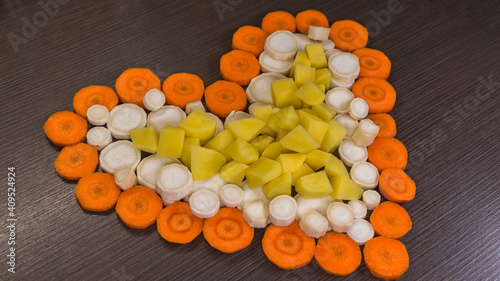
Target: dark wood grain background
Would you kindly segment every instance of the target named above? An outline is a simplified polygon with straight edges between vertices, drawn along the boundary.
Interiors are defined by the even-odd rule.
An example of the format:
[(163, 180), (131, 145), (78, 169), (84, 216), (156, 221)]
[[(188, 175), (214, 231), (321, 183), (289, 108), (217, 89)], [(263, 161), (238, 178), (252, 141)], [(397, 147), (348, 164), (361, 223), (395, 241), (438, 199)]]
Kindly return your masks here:
[[(398, 125), (398, 137), (409, 149), (409, 163), (407, 172), (417, 183), (418, 191), (415, 200), (403, 204), (413, 219), (413, 228), (402, 240), (410, 254), (410, 268), (400, 280), (498, 280), (500, 276), (500, 182), (499, 167), (500, 1), (324, 1), (259, 1), (237, 0), (179, 1), (88, 1), (62, 0), (45, 11), (38, 1), (2, 0), (0, 4), (0, 94), (1, 98), (0, 209), (0, 280), (242, 280), (374, 280), (363, 263), (352, 276), (342, 278), (325, 274), (314, 261), (304, 268), (288, 271), (280, 270), (264, 256), (260, 243), (264, 230), (257, 230), (251, 246), (235, 254), (223, 254), (214, 249), (200, 236), (188, 245), (171, 244), (161, 239), (154, 225), (144, 230), (132, 230), (124, 226), (113, 211), (101, 214), (82, 211), (74, 197), (75, 182), (62, 180), (53, 170), (53, 162), (59, 150), (46, 139), (42, 127), (47, 118), (56, 111), (72, 109), (72, 97), (79, 89), (92, 84), (111, 86), (122, 71), (130, 67), (148, 67), (162, 79), (175, 72), (197, 73), (207, 85), (219, 79), (219, 57), (231, 49), (232, 33), (242, 25), (259, 25), (267, 11), (286, 10), (294, 14), (308, 8), (318, 9), (326, 14), (330, 21), (352, 19), (368, 27), (371, 33), (368, 46), (385, 52), (392, 61), (393, 69), (389, 80), (397, 91), (396, 105), (392, 113)], [(16, 167), (16, 274), (7, 273), (7, 167)], [(53, 3), (57, 0), (41, 0), (40, 3)]]

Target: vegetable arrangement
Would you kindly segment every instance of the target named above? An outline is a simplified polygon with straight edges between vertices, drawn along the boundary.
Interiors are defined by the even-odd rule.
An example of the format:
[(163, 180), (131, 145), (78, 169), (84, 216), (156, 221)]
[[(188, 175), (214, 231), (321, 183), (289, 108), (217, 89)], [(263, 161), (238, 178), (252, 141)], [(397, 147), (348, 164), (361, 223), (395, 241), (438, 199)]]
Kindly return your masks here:
[[(254, 236), (254, 228), (266, 228), (261, 246), (267, 258), (281, 269), (300, 268), (313, 260), (327, 273), (343, 276), (353, 273), (360, 265), (363, 256), (367, 267), (374, 276), (390, 280), (399, 278), (409, 268), (409, 258), (405, 246), (399, 241), (412, 227), (410, 216), (400, 204), (414, 199), (417, 186), (404, 171), (408, 158), (406, 147), (396, 137), (396, 123), (388, 113), (395, 104), (396, 92), (387, 80), (392, 64), (382, 51), (366, 48), (369, 33), (362, 25), (351, 20), (336, 21), (330, 26), (328, 18), (318, 10), (306, 10), (294, 16), (284, 11), (270, 12), (263, 18), (261, 27), (243, 26), (235, 31), (232, 41), (232, 51), (223, 55), (220, 61), (220, 73), (223, 79), (206, 86), (196, 74), (178, 73), (170, 75), (163, 83), (148, 69), (137, 68), (127, 69), (116, 80), (115, 89), (103, 86), (88, 86), (76, 93), (73, 102), (75, 112), (61, 111), (50, 116), (44, 126), (48, 140), (62, 148), (54, 163), (55, 170), (63, 179), (78, 180), (74, 195), (82, 208), (89, 211), (104, 212), (114, 207), (119, 219), (130, 228), (143, 229), (155, 224), (161, 237), (172, 243), (189, 243), (201, 233), (211, 246), (225, 253), (233, 253), (249, 246)], [(141, 152), (151, 154), (142, 159)], [(96, 172), (98, 163), (103, 172)]]

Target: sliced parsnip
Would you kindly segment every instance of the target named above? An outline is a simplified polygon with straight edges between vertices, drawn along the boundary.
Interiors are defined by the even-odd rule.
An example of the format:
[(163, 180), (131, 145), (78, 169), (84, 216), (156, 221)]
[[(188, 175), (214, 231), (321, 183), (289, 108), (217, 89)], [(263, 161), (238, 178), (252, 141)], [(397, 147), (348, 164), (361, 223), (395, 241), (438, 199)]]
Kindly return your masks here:
[(359, 122), (359, 123), (357, 127), (352, 136), (352, 140), (354, 141), (356, 145), (361, 146), (368, 146), (372, 144), (376, 137), (379, 131), (380, 127), (373, 122), (372, 120), (368, 119), (364, 119)]
[(151, 155), (141, 160), (141, 161), (137, 167), (137, 177), (139, 184), (148, 187), (152, 189), (156, 189), (156, 183), (161, 170), (164, 166), (175, 163), (180, 164), (179, 160), (175, 158), (161, 157), (155, 155)]
[(102, 106), (104, 105), (95, 104), (88, 108), (87, 113), (87, 119), (89, 123), (96, 126), (103, 125), (107, 123), (109, 119), (109, 112), (107, 108), (108, 107)]
[(381, 198), (381, 194), (374, 190), (367, 190), (363, 192), (362, 199), (363, 201), (366, 205), (368, 210), (372, 210), (380, 204)]
[(94, 127), (89, 130), (88, 131), (86, 137), (87, 141), (87, 145), (88, 144), (94, 147), (99, 151), (106, 147), (108, 145), (112, 142), (112, 138), (111, 133), (107, 128), (103, 127)]
[(338, 149), (339, 156), (346, 166), (351, 167), (356, 162), (363, 162), (367, 160), (368, 154), (367, 147), (362, 147), (358, 146), (351, 140), (343, 140)]
[(284, 60), (280, 60), (272, 58), (271, 56), (264, 51), (259, 56), (259, 62), (261, 67), (261, 71), (265, 73), (275, 73), (283, 75), (288, 75), (293, 64), (293, 57), (289, 59)]
[(224, 122), (224, 126), (231, 122), (252, 117), (251, 115), (243, 111), (235, 111), (233, 110), (226, 118)]
[(269, 72), (270, 73), (263, 73), (253, 78), (250, 83), (246, 89), (248, 100), (252, 103), (260, 102), (265, 104), (274, 105), (274, 102), (272, 96), (272, 92), (271, 83), (274, 81), (287, 78), (287, 77), (281, 74)]
[(329, 57), (328, 62), (328, 68), (331, 72), (333, 77), (340, 80), (347, 81), (356, 79), (358, 77), (360, 69), (359, 60), (357, 56), (348, 52), (337, 52)]
[(241, 205), (243, 201), (243, 190), (238, 186), (234, 184), (226, 184), (220, 189), (220, 193), (219, 194), (222, 204), (228, 207), (237, 207)]
[(137, 184), (137, 178), (135, 173), (133, 169), (129, 167), (125, 167), (116, 171), (114, 175), (115, 181), (116, 184), (124, 191)]
[(245, 181), (240, 185), (244, 193), (241, 208), (247, 204), (250, 203), (258, 201), (262, 202), (266, 207), (268, 206), (270, 202), (265, 195), (263, 191), (263, 186), (260, 186), (253, 189), (251, 189), (248, 185), (247, 181)]
[(269, 218), (272, 223), (277, 226), (286, 226), (290, 224), (295, 220), (297, 211), (297, 204), (295, 200), (291, 196), (287, 195), (279, 195), (272, 199), (269, 205)]
[(185, 110), (186, 114), (189, 114), (196, 109), (199, 109), (205, 112), (206, 112), (206, 110), (201, 100), (196, 101), (192, 102), (191, 102), (187, 104)]
[(168, 125), (175, 127), (178, 127), (179, 123), (185, 118), (186, 118), (186, 114), (183, 110), (176, 106), (170, 105), (163, 106), (156, 111), (150, 113), (147, 120), (147, 125), (152, 126), (160, 133), (161, 129)]
[(354, 99), (354, 95), (349, 89), (340, 87), (337, 87), (332, 89), (327, 92), (325, 98), (325, 102), (330, 108), (334, 109), (337, 113), (338, 114), (348, 113), (348, 106), (350, 102)]
[(328, 40), (330, 32), (330, 28), (321, 27), (317, 26), (310, 25), (309, 28), (308, 35), (307, 35), (311, 40), (326, 41)]
[(214, 134), (214, 136), (218, 134), (224, 130), (224, 125), (222, 121), (219, 117), (214, 114), (210, 112), (206, 112), (207, 115), (213, 118), (216, 122), (216, 130)]
[(198, 191), (203, 190), (208, 190), (214, 193), (219, 196), (220, 190), (222, 187), (228, 183), (227, 181), (221, 178), (220, 173), (217, 173), (212, 177), (208, 179), (199, 181), (194, 181), (192, 191), (190, 195), (186, 196), (185, 200), (188, 200), (192, 194)]
[(189, 203), (193, 214), (194, 215), (200, 218), (210, 218), (216, 215), (220, 207), (220, 203), (219, 198), (216, 194), (211, 191), (207, 190), (201, 190), (192, 194), (189, 199)]
[[(325, 55), (327, 60), (328, 60), (330, 56), (339, 52), (343, 52), (342, 51), (333, 47), (334, 48), (329, 49), (325, 49), (325, 45), (323, 45), (323, 47), (325, 50)], [(329, 41), (327, 41), (323, 42), (323, 43), (327, 44), (329, 43), (324, 43)], [(333, 42), (332, 43), (333, 45)]]
[(362, 161), (363, 162), (355, 162), (352, 166), (350, 172), (350, 176), (353, 181), (359, 185), (364, 189), (374, 189), (378, 185), (379, 179), (379, 173), (377, 168), (371, 163)]
[(135, 170), (137, 166), (141, 159), (141, 154), (140, 150), (135, 147), (131, 141), (121, 140), (112, 143), (105, 147), (100, 153), (99, 163), (102, 170), (111, 174), (118, 170), (123, 168), (128, 167)]
[(289, 31), (279, 30), (274, 32), (267, 37), (265, 41), (264, 47), (264, 51), (272, 58), (278, 60), (286, 60), (293, 59), (297, 51), (299, 46), (298, 41), (294, 34)]
[(347, 114), (339, 114), (335, 116), (334, 119), (335, 120), (346, 129), (347, 133), (346, 132), (346, 137), (351, 138), (355, 131), (357, 127), (359, 122), (358, 121), (353, 119)]
[(191, 191), (193, 187), (193, 179), (191, 173), (187, 167), (181, 164), (170, 164), (161, 168), (156, 184), (156, 191), (162, 198), (164, 205), (168, 205), (174, 202), (182, 199), (188, 195)]
[(350, 80), (344, 80), (338, 79), (332, 75), (330, 81), (330, 87), (332, 88), (339, 87), (346, 88), (350, 90), (351, 90), (353, 85), (355, 82), (355, 80), (354, 79)]
[(328, 206), (327, 211), (327, 218), (333, 230), (337, 232), (348, 232), (352, 226), (354, 219), (354, 214), (351, 208), (347, 204), (338, 202), (333, 202)]
[[(325, 52), (326, 59), (328, 60), (329, 56), (328, 54), (327, 56), (327, 52), (335, 49), (335, 45), (333, 41), (329, 40), (324, 41), (320, 42), (323, 47), (323, 48)], [(330, 55), (332, 54), (334, 53), (330, 53)], [(341, 50), (336, 49), (339, 51)]]
[(317, 42), (317, 41), (310, 39), (307, 35), (299, 33), (294, 33), (295, 38), (296, 37), (298, 45), (298, 50), (305, 52), (305, 46), (309, 44), (316, 44)]
[(130, 139), (130, 131), (136, 129), (145, 128), (147, 121), (147, 115), (144, 109), (135, 104), (125, 103), (116, 106), (111, 110), (107, 124), (107, 127), (110, 131), (113, 136), (117, 139)]
[(319, 238), (326, 234), (329, 224), (327, 219), (322, 215), (316, 211), (310, 210), (303, 215), (299, 222), (299, 225), (306, 235), (311, 236), (309, 237)]
[(351, 237), (356, 243), (360, 245), (364, 245), (366, 242), (374, 237), (374, 231), (373, 227), (370, 222), (364, 219), (354, 219), (354, 220), (353, 224), (351, 228), (347, 233), (347, 235)]
[(368, 105), (364, 99), (360, 98), (354, 98), (348, 105), (348, 112), (351, 117), (356, 120), (360, 120), (364, 118), (368, 115), (369, 108)]
[(268, 225), (269, 219), (268, 220), (269, 214), (268, 207), (264, 203), (260, 201), (256, 201), (244, 205), (243, 210), (243, 216), (245, 220), (251, 227), (258, 228), (264, 228)]
[(357, 200), (350, 200), (348, 203), (348, 204), (351, 208), (354, 214), (354, 218), (357, 219), (362, 219), (366, 217), (367, 213), (367, 207), (365, 203), (363, 201), (359, 200), (355, 199)]
[(146, 94), (143, 99), (143, 103), (146, 108), (151, 111), (156, 111), (162, 107), (165, 103), (165, 97), (164, 93), (160, 90), (155, 88), (150, 90), (149, 90)]
[(304, 214), (311, 210), (316, 211), (322, 215), (326, 217), (326, 211), (328, 206), (333, 202), (340, 202), (340, 200), (335, 200), (332, 196), (328, 195), (320, 198), (314, 198), (308, 199), (301, 196), (298, 193), (294, 198), (297, 203), (297, 215), (296, 220), (300, 220)]

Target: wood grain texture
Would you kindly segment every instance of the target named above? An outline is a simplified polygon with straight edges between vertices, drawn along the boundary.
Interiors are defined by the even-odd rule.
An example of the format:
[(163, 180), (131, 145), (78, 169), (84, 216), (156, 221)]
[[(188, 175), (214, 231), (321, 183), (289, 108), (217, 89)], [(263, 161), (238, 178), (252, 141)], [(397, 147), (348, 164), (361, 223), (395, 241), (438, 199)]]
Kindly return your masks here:
[[(396, 105), (392, 112), (398, 127), (397, 137), (408, 147), (410, 160), (407, 172), (417, 183), (417, 197), (404, 205), (413, 219), (413, 228), (402, 240), (410, 253), (410, 268), (400, 280), (497, 280), (500, 275), (500, 177), (499, 112), (500, 61), (500, 5), (499, 1), (366, 1), (246, 1), (240, 0), (192, 1), (65, 1), (44, 21), (43, 10), (37, 1), (0, 1), (0, 65), (1, 105), (1, 180), (0, 213), (3, 221), (0, 233), (1, 280), (225, 280), (375, 280), (363, 264), (352, 276), (343, 278), (327, 275), (313, 261), (306, 267), (290, 271), (280, 270), (265, 258), (260, 243), (264, 230), (257, 230), (251, 247), (230, 255), (213, 250), (201, 235), (188, 245), (175, 245), (162, 240), (154, 226), (144, 230), (127, 229), (112, 211), (99, 215), (82, 211), (74, 197), (75, 182), (61, 180), (51, 167), (59, 150), (46, 139), (42, 127), (47, 118), (56, 111), (72, 109), (72, 95), (81, 88), (93, 84), (112, 86), (121, 72), (130, 67), (149, 67), (163, 80), (167, 75), (177, 72), (197, 73), (207, 85), (219, 79), (219, 57), (230, 50), (232, 34), (241, 25), (259, 25), (266, 12), (284, 9), (294, 14), (305, 9), (314, 8), (324, 12), (330, 20), (353, 19), (372, 29), (368, 47), (383, 50), (393, 62), (393, 69), (389, 79), (398, 93)], [(8, 274), (6, 264), (8, 232), (5, 227), (7, 214), (7, 169), (16, 166), (17, 184), (16, 274)], [(15, 53), (10, 40), (14, 33), (25, 40)], [(39, 26), (24, 35), (23, 26), (35, 18)], [(386, 17), (389, 3), (400, 3), (398, 12)], [(217, 11), (215, 4), (224, 5), (228, 10)]]

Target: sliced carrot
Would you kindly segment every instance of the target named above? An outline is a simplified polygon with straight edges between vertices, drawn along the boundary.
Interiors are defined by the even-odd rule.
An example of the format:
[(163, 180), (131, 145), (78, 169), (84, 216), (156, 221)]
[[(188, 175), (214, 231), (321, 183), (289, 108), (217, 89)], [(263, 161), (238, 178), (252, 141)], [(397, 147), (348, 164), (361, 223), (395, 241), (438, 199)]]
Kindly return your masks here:
[(88, 124), (86, 120), (81, 116), (75, 113), (68, 111), (62, 111), (54, 113), (50, 116), (44, 125), (44, 130), (46, 135), (52, 143), (58, 146), (64, 146), (76, 144), (85, 140), (88, 129)]
[(389, 201), (385, 201), (376, 207), (375, 207), (370, 217), (370, 222), (372, 225), (376, 234), (396, 239), (403, 237), (407, 232), (411, 230), (412, 226), (412, 221), (408, 213), (403, 207), (396, 203)]
[(252, 53), (256, 56), (259, 56), (264, 49), (264, 44), (267, 37), (268, 33), (262, 29), (258, 27), (246, 25), (241, 27), (233, 34), (232, 45), (232, 49), (236, 50), (240, 50)]
[(254, 235), (254, 229), (244, 220), (242, 211), (231, 207), (226, 207), (220, 209), (216, 215), (210, 218), (205, 219), (203, 226), (203, 235), (209, 244), (216, 249), (226, 253), (232, 253), (243, 249), (250, 245)]
[(241, 111), (246, 108), (247, 100), (247, 96), (245, 91), (239, 84), (228, 81), (220, 80), (215, 82), (209, 86), (205, 90), (205, 101), (208, 109), (213, 113), (222, 118), (227, 117), (232, 110)]
[(391, 62), (387, 56), (381, 51), (373, 49), (367, 48), (362, 48), (354, 51), (353, 54), (357, 56), (359, 59), (360, 68), (359, 77), (371, 77), (375, 78), (388, 79), (391, 69)]
[(329, 39), (333, 41), (336, 48), (346, 52), (351, 52), (357, 49), (364, 48), (368, 41), (368, 33), (367, 29), (360, 24), (354, 21), (350, 20), (343, 20), (341, 21), (337, 21), (332, 24), (330, 31)]
[(262, 22), (262, 29), (266, 31), (266, 32), (270, 34), (278, 30), (287, 30), (293, 33), (297, 32), (296, 31), (296, 21), (294, 16), (288, 12), (284, 11), (277, 11), (268, 13), (263, 19)]
[(54, 167), (57, 173), (63, 178), (69, 180), (78, 180), (84, 176), (92, 173), (96, 170), (98, 163), (98, 155), (97, 150), (93, 147), (87, 144), (81, 143), (77, 144), (63, 147), (56, 158), (54, 163)]
[(262, 240), (263, 251), (269, 260), (282, 269), (292, 269), (301, 267), (307, 265), (313, 258), (315, 250), (315, 239), (306, 235), (300, 227), (298, 222), (294, 221), (289, 226), (277, 226), (272, 224), (267, 227)]
[(364, 99), (369, 106), (369, 113), (386, 113), (392, 110), (395, 104), (396, 98), (396, 92), (390, 83), (383, 79), (377, 78), (360, 78), (353, 84), (352, 91), (355, 97), (359, 97)]
[(379, 179), (379, 190), (382, 195), (388, 200), (399, 203), (403, 203), (411, 200), (414, 198), (416, 191), (416, 187), (415, 182), (401, 169), (390, 168), (382, 170)]
[(375, 138), (374, 142), (368, 147), (368, 161), (374, 165), (380, 172), (385, 169), (390, 168), (398, 168), (403, 170), (406, 168), (408, 156), (408, 153), (406, 148), (402, 142), (394, 138), (388, 137), (381, 138)]
[(163, 84), (162, 90), (164, 93), (166, 102), (184, 109), (188, 103), (196, 101), (201, 100), (204, 92), (205, 88), (203, 81), (195, 74), (183, 73), (176, 73), (167, 77)]
[(98, 212), (104, 212), (109, 210), (114, 207), (121, 192), (121, 190), (115, 182), (115, 179), (113, 175), (106, 173), (97, 173), (88, 174), (84, 176), (79, 180), (75, 190), (76, 199), (84, 210)]
[(164, 208), (156, 218), (157, 229), (160, 235), (166, 240), (173, 243), (187, 244), (196, 238), (202, 231), (203, 219), (196, 217), (192, 213), (188, 202), (177, 201)]
[(400, 278), (406, 271), (409, 267), (409, 255), (403, 243), (398, 240), (382, 236), (381, 236), (368, 240), (364, 246), (363, 253), (365, 264), (366, 266), (373, 276), (386, 280), (394, 280)]
[(150, 90), (154, 88), (161, 89), (161, 84), (160, 80), (151, 70), (144, 68), (131, 68), (126, 70), (120, 75), (116, 81), (115, 86), (119, 99), (124, 103), (133, 103), (138, 105), (144, 108), (143, 99), (146, 93)]
[(75, 112), (79, 114), (85, 118), (87, 118), (87, 111), (91, 106), (96, 105), (102, 105), (106, 107), (110, 112), (119, 102), (118, 97), (113, 89), (109, 87), (105, 86), (92, 85), (87, 87), (83, 88), (76, 93), (73, 98), (73, 107)]
[(136, 229), (143, 229), (148, 227), (155, 223), (157, 217), (160, 213), (162, 211), (163, 205), (161, 197), (153, 190), (147, 187), (136, 185), (122, 192), (119, 197), (115, 209), (117, 214), (121, 221), (128, 227)]
[(227, 53), (221, 57), (220, 62), (220, 72), (222, 76), (225, 80), (234, 82), (244, 86), (248, 85), (253, 78), (260, 74), (260, 64), (256, 57), (251, 53), (244, 51), (238, 50), (234, 50), (228, 53)]
[(316, 261), (319, 266), (328, 273), (339, 276), (346, 276), (352, 274), (360, 265), (362, 258), (360, 247), (355, 241), (346, 234), (334, 232), (330, 232), (319, 238), (314, 255)]
[(311, 10), (306, 10), (298, 13), (295, 18), (296, 19), (296, 23), (297, 31), (303, 34), (308, 34), (310, 25), (315, 26), (328, 28), (329, 27), (329, 23), (327, 18), (322, 12), (315, 10), (309, 9)]
[(367, 118), (373, 121), (380, 128), (378, 133), (376, 137), (393, 137), (395, 136), (397, 132), (396, 125), (395, 121), (392, 116), (386, 113), (374, 113), (376, 114), (371, 114), (367, 116)]

